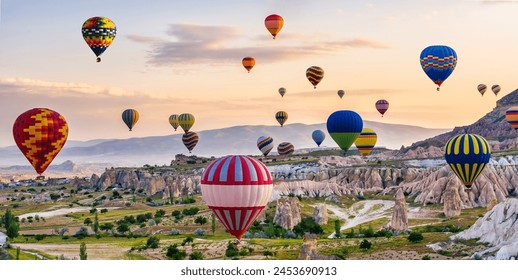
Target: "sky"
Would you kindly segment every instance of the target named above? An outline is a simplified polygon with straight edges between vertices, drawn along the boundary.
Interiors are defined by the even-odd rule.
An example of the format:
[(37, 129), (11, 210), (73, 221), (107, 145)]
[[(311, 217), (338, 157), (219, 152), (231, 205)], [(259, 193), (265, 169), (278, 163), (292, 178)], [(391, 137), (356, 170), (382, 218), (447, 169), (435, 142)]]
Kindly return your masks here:
[[(451, 128), (472, 123), (494, 108), (497, 100), (518, 88), (515, 67), (518, 63), (517, 1), (438, 0), (434, 1), (289, 0), (245, 1), (88, 0), (1, 0), (0, 26), (0, 146), (14, 145), (12, 126), (18, 115), (34, 107), (44, 107), (57, 111), (66, 118), (69, 126), (69, 140), (113, 139), (175, 134), (167, 120), (170, 114), (192, 113), (196, 118), (193, 131), (241, 125), (277, 125), (274, 114), (282, 109), (290, 115), (286, 123), (324, 123), (332, 112), (345, 109), (357, 111), (365, 120), (437, 128)], [(420, 52), (429, 45), (447, 45), (457, 50), (458, 66), (438, 92), (421, 68), (419, 61)], [(95, 57), (82, 38), (81, 27), (84, 21), (93, 16), (108, 16), (117, 26), (117, 35), (113, 43), (102, 56), (102, 63), (95, 63)], [(264, 26), (264, 17), (276, 13), (286, 21), (275, 41)], [(128, 108), (138, 109), (141, 117), (131, 133), (121, 120), (121, 112)], [(306, 69), (314, 65), (322, 67), (326, 74), (315, 90), (305, 76)], [(482, 98), (476, 88), (481, 82), (488, 85), (499, 84), (503, 89), (496, 98), (489, 89)], [(383, 118), (374, 108), (377, 99), (387, 99), (391, 106)], [(257, 62), (250, 74), (242, 67), (241, 58), (252, 55)], [(278, 93), (280, 86), (288, 91), (282, 99)], [(341, 88), (347, 93), (341, 100), (336, 93)]]

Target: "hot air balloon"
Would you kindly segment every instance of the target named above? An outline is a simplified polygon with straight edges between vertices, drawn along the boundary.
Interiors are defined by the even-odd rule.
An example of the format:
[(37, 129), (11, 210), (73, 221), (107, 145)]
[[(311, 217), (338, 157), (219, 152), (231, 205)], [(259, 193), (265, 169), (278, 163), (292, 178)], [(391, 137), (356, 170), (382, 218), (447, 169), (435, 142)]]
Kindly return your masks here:
[(499, 92), (500, 92), (501, 88), (499, 85), (493, 85), (492, 88), (492, 90), (495, 95), (496, 97)]
[(195, 119), (193, 115), (189, 113), (184, 113), (179, 115), (178, 120), (179, 125), (181, 126), (184, 131), (184, 132), (188, 132), (195, 122)]
[(104, 17), (92, 17), (85, 21), (82, 27), (82, 34), (85, 41), (97, 57), (96, 61), (98, 62), (102, 61), (100, 57), (104, 52), (111, 44), (115, 38), (116, 34), (116, 27), (113, 21), (108, 18)]
[(276, 113), (275, 117), (278, 122), (281, 126), (282, 127), (284, 123), (285, 123), (288, 118), (288, 116), (287, 112), (281, 111), (280, 111)]
[(506, 112), (506, 116), (505, 114), (506, 119), (511, 126), (516, 130), (518, 130), (518, 106), (516, 106), (509, 108)]
[(337, 93), (340, 98), (342, 98), (343, 97), (345, 93), (344, 90), (338, 90), (338, 92)]
[(377, 141), (377, 134), (370, 128), (363, 128), (360, 134), (356, 140), (355, 145), (360, 153), (364, 156), (368, 156), (372, 151)]
[(228, 232), (240, 240), (243, 235), (265, 207), (271, 196), (273, 188), (273, 182), (269, 171), (263, 163), (251, 157), (238, 155), (230, 155), (218, 159), (211, 163), (204, 171), (201, 177), (201, 191), (203, 199), (207, 205), (213, 212), (219, 221), (224, 225)]
[(246, 57), (242, 59), (242, 63), (244, 67), (248, 72), (248, 74), (253, 67), (254, 67), (255, 63), (255, 59), (252, 57)]
[(257, 141), (257, 146), (264, 156), (267, 156), (269, 152), (273, 149), (274, 145), (273, 144), (273, 139), (270, 137), (260, 136)]
[(176, 131), (179, 125), (178, 119), (178, 115), (176, 114), (172, 114), (171, 116), (170, 114), (169, 121), (170, 124), (174, 129)]
[(122, 119), (129, 129), (129, 131), (132, 131), (132, 129), (137, 122), (139, 118), (139, 114), (137, 110), (133, 109), (126, 109), (122, 114)]
[(381, 99), (382, 100), (378, 100), (375, 104), (375, 106), (378, 111), (382, 116), (383, 118), (384, 113), (388, 110), (389, 106), (389, 104), (387, 100)]
[(428, 77), (438, 86), (436, 91), (439, 91), (441, 85), (451, 74), (455, 68), (457, 63), (457, 55), (455, 51), (451, 48), (447, 46), (437, 45), (427, 47), (421, 52), (420, 57), (420, 61), (422, 68)]
[(68, 134), (68, 125), (64, 117), (58, 113), (52, 110), (44, 108), (35, 108), (25, 112), (18, 116), (13, 126), (13, 137), (18, 147), (31, 164), (37, 173), (41, 175), (47, 168), (65, 144)]
[(286, 92), (286, 89), (282, 87), (278, 89), (278, 91), (282, 98), (285, 94)]
[(277, 150), (279, 155), (286, 156), (291, 155), (294, 151), (294, 147), (291, 143), (287, 142), (283, 142), (278, 145)]
[(478, 90), (482, 96), (483, 96), (487, 89), (487, 86), (484, 84), (479, 84), (477, 87)]
[(266, 17), (264, 22), (266, 27), (273, 37), (274, 40), (280, 31), (284, 25), (284, 21), (282, 17), (276, 14), (273, 14)]
[(321, 68), (317, 66), (310, 66), (306, 71), (306, 76), (307, 78), (311, 83), (314, 87), (316, 90), (316, 85), (323, 79), (324, 75), (324, 70)]
[(445, 144), (445, 159), (446, 161), (457, 176), (468, 189), (471, 188), (472, 184), (484, 169), (489, 161), (491, 153), (491, 148), (485, 138), (475, 134), (462, 134), (453, 137)]
[(363, 121), (359, 114), (353, 111), (347, 110), (339, 110), (341, 111), (336, 111), (329, 116), (326, 123), (328, 132), (333, 139), (344, 152), (345, 153), (355, 141), (360, 134), (362, 130), (363, 126)]
[(189, 151), (190, 154), (191, 152), (197, 144), (199, 139), (198, 134), (192, 131), (189, 131), (182, 135), (182, 141), (185, 146)]
[(318, 146), (324, 141), (325, 137), (325, 133), (321, 130), (316, 130), (312, 132), (312, 138)]

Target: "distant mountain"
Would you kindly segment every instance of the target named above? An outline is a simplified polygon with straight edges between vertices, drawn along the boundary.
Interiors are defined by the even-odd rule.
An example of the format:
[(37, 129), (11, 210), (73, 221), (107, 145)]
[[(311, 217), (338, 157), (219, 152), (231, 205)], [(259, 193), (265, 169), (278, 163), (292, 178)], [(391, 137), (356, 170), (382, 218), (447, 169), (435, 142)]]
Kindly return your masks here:
[[(77, 164), (88, 163), (111, 163), (115, 165), (130, 166), (140, 166), (144, 164), (169, 164), (176, 154), (186, 154), (187, 150), (181, 140), (181, 132), (173, 135), (111, 140), (94, 140), (66, 145), (57, 157), (54, 162), (62, 162), (70, 159)], [(325, 124), (290, 124), (283, 127), (277, 126), (238, 126), (220, 129), (202, 131), (198, 132), (200, 141), (192, 153), (201, 156), (220, 156), (228, 154), (259, 154), (256, 144), (257, 138), (262, 135), (271, 136), (276, 146), (280, 143), (286, 141), (292, 143), (296, 149), (316, 147), (311, 137), (311, 133), (318, 128), (326, 133), (326, 138), (321, 146), (333, 147), (337, 146), (327, 133)], [(369, 121), (365, 121), (363, 126), (373, 128), (378, 134), (378, 147), (384, 147), (393, 149), (448, 131), (445, 129), (431, 129), (414, 126), (393, 124), (388, 124)], [(0, 166), (8, 166), (18, 164), (27, 164), (27, 161), (15, 146), (0, 148)]]
[[(493, 150), (498, 150), (514, 148), (518, 147), (518, 140), (517, 133), (509, 124), (505, 118), (505, 114), (508, 109), (513, 106), (518, 106), (518, 89), (497, 101), (496, 107), (490, 112), (474, 123), (468, 126), (456, 127), (451, 131), (415, 143), (408, 147), (401, 149), (399, 155), (410, 154), (419, 156), (420, 153), (414, 153), (418, 150), (430, 150), (434, 148), (442, 148), (450, 138), (458, 134), (467, 133), (477, 134), (486, 138), (490, 143)], [(439, 151), (439, 149), (434, 150)]]

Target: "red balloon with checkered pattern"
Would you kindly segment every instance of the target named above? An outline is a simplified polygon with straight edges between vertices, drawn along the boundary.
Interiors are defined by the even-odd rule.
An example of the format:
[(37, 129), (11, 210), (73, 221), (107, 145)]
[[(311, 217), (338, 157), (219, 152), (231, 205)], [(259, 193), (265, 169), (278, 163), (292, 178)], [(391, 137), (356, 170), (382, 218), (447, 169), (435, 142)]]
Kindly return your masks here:
[(17, 118), (13, 126), (13, 137), (18, 147), (31, 164), (37, 173), (41, 175), (47, 168), (65, 144), (68, 134), (68, 126), (64, 117), (58, 113), (52, 110), (44, 108), (34, 108), (23, 113)]
[(208, 206), (214, 213), (218, 220), (226, 227), (230, 234), (234, 235), (237, 239), (241, 239), (243, 235), (265, 207), (271, 196), (273, 188), (273, 182), (270, 173), (265, 165), (261, 162), (248, 156), (238, 155), (230, 155), (218, 159), (211, 163), (205, 170), (202, 175), (201, 182), (201, 190), (203, 199)]

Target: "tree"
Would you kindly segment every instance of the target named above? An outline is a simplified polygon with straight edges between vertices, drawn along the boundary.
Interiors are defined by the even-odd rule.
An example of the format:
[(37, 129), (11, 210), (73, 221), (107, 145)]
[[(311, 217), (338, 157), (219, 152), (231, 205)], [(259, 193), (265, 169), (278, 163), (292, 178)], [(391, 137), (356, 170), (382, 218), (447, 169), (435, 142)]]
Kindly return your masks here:
[(198, 216), (195, 220), (194, 222), (198, 224), (203, 225), (203, 224), (207, 223), (207, 219), (205, 217), (199, 216)]
[(334, 223), (335, 229), (335, 234), (336, 238), (340, 238), (341, 233), (340, 232), (340, 220), (336, 219)]
[(93, 229), (95, 233), (98, 233), (99, 229), (99, 224), (98, 213), (96, 212), (95, 214), (94, 221), (92, 229)]
[(215, 234), (216, 226), (216, 219), (214, 213), (212, 213), (211, 216), (211, 228), (213, 236)]
[(92, 224), (92, 220), (90, 218), (86, 218), (84, 221), (84, 224), (87, 226), (91, 224)]
[(424, 239), (423, 235), (419, 232), (414, 231), (410, 233), (408, 237), (408, 241), (412, 242), (413, 243), (417, 243), (423, 240), (425, 240)]
[(159, 243), (160, 239), (159, 238), (155, 236), (150, 236), (152, 237), (149, 237), (146, 243), (146, 248), (148, 248), (155, 249), (159, 247)]
[(181, 211), (177, 210), (173, 210), (175, 211), (172, 211), (172, 216), (176, 218), (177, 219), (181, 219), (182, 217)]
[(87, 250), (86, 245), (83, 241), (80, 245), (80, 260), (87, 260)]
[(180, 250), (177, 248), (178, 246), (177, 244), (173, 244), (168, 247), (166, 252), (166, 256), (170, 259), (176, 260), (180, 260), (184, 259), (187, 255), (187, 254), (184, 250)]
[(184, 246), (189, 243), (192, 243), (194, 241), (192, 237), (190, 236), (189, 236), (185, 238), (182, 243), (182, 246)]
[(158, 209), (160, 210), (157, 210), (154, 216), (156, 218), (163, 218), (161, 217), (165, 216), (166, 212), (162, 209)]
[(124, 233), (129, 231), (129, 225), (126, 223), (122, 223), (118, 225), (117, 230), (119, 232), (123, 234), (124, 234)]
[(238, 256), (239, 252), (239, 251), (236, 244), (234, 242), (230, 242), (229, 240), (226, 251), (225, 252), (225, 256), (232, 258)]
[(3, 225), (6, 230), (6, 235), (11, 239), (13, 239), (19, 235), (19, 226), (18, 222), (16, 218), (12, 213), (10, 209), (7, 209), (5, 214), (4, 215), (2, 220), (4, 225)]
[(20, 252), (20, 247), (17, 247), (16, 252), (16, 260), (19, 260)]
[(366, 239), (364, 239), (360, 244), (359, 248), (365, 250), (367, 250), (371, 248), (372, 247), (372, 243), (370, 242)]
[(189, 259), (192, 260), (203, 260), (204, 258), (203, 259), (203, 254), (201, 252), (197, 251), (195, 252), (194, 252), (189, 255)]
[(76, 232), (74, 236), (79, 239), (81, 239), (87, 237), (89, 235), (88, 230), (88, 228), (83, 226), (81, 226), (79, 230)]
[(113, 229), (114, 225), (111, 223), (104, 223), (100, 225), (100, 229), (105, 231), (107, 233), (108, 231)]

